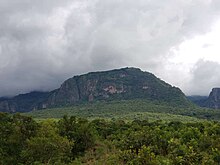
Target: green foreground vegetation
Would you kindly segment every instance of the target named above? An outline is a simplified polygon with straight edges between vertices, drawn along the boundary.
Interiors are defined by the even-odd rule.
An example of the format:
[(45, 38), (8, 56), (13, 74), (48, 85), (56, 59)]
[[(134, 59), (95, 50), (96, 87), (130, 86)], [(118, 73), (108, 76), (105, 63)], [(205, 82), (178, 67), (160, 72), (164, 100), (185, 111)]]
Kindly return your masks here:
[(120, 165), (182, 165), (214, 165), (220, 164), (220, 122), (220, 111), (201, 108), (194, 106), (186, 107), (176, 106), (174, 107), (164, 103), (152, 101), (136, 100), (128, 100), (126, 101), (96, 102), (96, 103), (68, 107), (64, 107), (34, 111), (28, 113), (11, 115), (6, 113), (0, 113), (0, 165), (14, 165), (31, 164), (35, 165), (48, 164), (55, 164), (60, 165), (64, 164), (71, 165), (113, 165), (111, 164)]
[(199, 121), (200, 119), (211, 120), (220, 120), (220, 110), (216, 110), (204, 108), (197, 107), (192, 104), (190, 107), (172, 106), (166, 103), (161, 102), (144, 100), (139, 99), (137, 100), (111, 101), (112, 102), (97, 102), (90, 104), (84, 104), (76, 106), (64, 107), (49, 109), (39, 110), (30, 112), (25, 114), (39, 120), (44, 119), (50, 118), (59, 119), (63, 117), (64, 115), (82, 117), (91, 120), (99, 118), (111, 120), (118, 119), (128, 120), (129, 121), (137, 119), (153, 121), (157, 120), (172, 121), (181, 121), (186, 122)]
[(177, 121), (168, 122), (160, 121), (149, 122), (148, 120), (135, 120), (126, 122), (123, 120), (107, 120), (101, 119), (89, 120), (82, 118), (64, 116), (63, 118), (56, 120), (46, 119), (42, 121), (36, 121), (31, 117), (18, 114), (11, 115), (6, 113), (0, 113), (0, 164), (5, 165), (14, 165), (31, 164), (35, 165), (48, 164), (55, 164), (60, 165), (64, 164), (71, 165), (105, 165), (123, 165), (125, 164), (132, 165), (211, 165), (220, 164), (220, 123), (215, 121), (208, 121), (189, 123), (184, 123)]

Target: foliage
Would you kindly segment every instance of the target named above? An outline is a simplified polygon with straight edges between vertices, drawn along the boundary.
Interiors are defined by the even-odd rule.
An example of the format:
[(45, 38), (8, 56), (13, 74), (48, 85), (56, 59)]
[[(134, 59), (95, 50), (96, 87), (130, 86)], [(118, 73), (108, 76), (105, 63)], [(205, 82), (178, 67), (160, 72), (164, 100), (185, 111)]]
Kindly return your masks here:
[(76, 116), (85, 118), (90, 119), (102, 118), (107, 119), (118, 119), (133, 120), (137, 119), (154, 121), (156, 120), (175, 121), (180, 120), (184, 122), (198, 121), (198, 119), (216, 120), (220, 120), (220, 111), (211, 109), (202, 108), (195, 106), (191, 106), (187, 108), (183, 108), (175, 106), (171, 106), (165, 102), (153, 101), (137, 99), (137, 100), (112, 101), (108, 102), (98, 102), (91, 104), (86, 104), (75, 106), (66, 107), (33, 111), (25, 114), (32, 117), (40, 119), (47, 118), (61, 118), (65, 115), (72, 116)]
[(152, 165), (189, 165), (206, 164), (214, 165), (220, 164), (220, 123), (215, 121), (208, 121), (183, 123), (179, 121), (166, 122), (162, 121), (135, 120), (127, 122), (123, 120), (112, 120), (96, 119), (91, 121), (81, 118), (64, 116), (60, 121), (48, 120), (36, 122), (30, 117), (22, 116), (19, 114), (11, 115), (0, 112), (0, 164), (8, 165), (15, 164), (71, 164), (100, 165), (105, 164), (110, 165), (115, 164), (122, 165), (126, 164), (131, 165), (143, 165), (147, 164)]
[(31, 164), (37, 161), (38, 162), (46, 164), (58, 162), (66, 162), (68, 161), (68, 157), (70, 154), (71, 148), (73, 144), (73, 142), (71, 142), (65, 137), (59, 135), (58, 133), (58, 129), (55, 125), (54, 121), (46, 120), (48, 121), (43, 121), (40, 125), (40, 127), (36, 135), (36, 136), (33, 137), (27, 140), (27, 145), (25, 149), (23, 150), (21, 154), (23, 159), (26, 164)]
[(0, 113), (0, 164), (17, 164), (21, 159), (20, 154), (27, 144), (27, 139), (28, 139), (36, 135), (38, 125), (31, 117), (23, 116), (19, 115), (21, 114), (16, 114), (12, 116), (9, 115), (5, 113)]
[(81, 118), (77, 118), (73, 116), (72, 115), (69, 119), (67, 116), (64, 116), (58, 123), (58, 127), (60, 135), (66, 137), (71, 141), (75, 142), (74, 143), (71, 150), (72, 154), (72, 157), (75, 158), (75, 156), (82, 154), (88, 149), (92, 147), (93, 147), (95, 139), (95, 135), (94, 131), (90, 125), (87, 120)]

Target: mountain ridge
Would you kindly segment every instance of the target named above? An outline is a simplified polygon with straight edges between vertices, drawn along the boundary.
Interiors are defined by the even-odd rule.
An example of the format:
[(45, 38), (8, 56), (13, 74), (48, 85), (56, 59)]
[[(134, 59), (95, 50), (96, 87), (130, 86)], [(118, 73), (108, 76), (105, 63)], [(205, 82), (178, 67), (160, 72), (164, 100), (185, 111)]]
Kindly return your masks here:
[(220, 109), (220, 88), (216, 87), (214, 89), (213, 87), (209, 95), (210, 96), (188, 96), (188, 97), (191, 101), (199, 106), (204, 107), (215, 109)]
[(169, 103), (169, 104), (184, 105), (189, 105), (190, 101), (186, 98), (183, 92), (178, 88), (173, 86), (158, 78), (153, 74), (149, 72), (141, 71), (139, 68), (127, 67), (125, 68), (117, 69), (105, 71), (91, 72), (81, 75), (77, 75), (64, 81), (59, 88), (49, 92), (33, 92), (26, 94), (19, 95), (9, 99), (3, 99), (0, 103), (0, 111), (13, 112), (25, 112), (33, 110), (49, 108), (53, 107), (73, 105), (80, 104), (84, 102), (93, 102), (101, 100), (109, 101), (110, 100), (127, 100), (132, 99), (143, 98), (149, 100), (157, 100)]

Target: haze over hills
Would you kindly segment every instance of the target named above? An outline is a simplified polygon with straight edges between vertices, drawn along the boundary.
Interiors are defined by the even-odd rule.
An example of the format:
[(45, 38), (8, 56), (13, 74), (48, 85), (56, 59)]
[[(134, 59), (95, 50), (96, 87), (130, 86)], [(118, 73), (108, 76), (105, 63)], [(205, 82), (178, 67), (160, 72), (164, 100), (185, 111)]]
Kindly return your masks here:
[(204, 96), (194, 96), (188, 97), (191, 101), (198, 105), (202, 107), (206, 107), (216, 109), (220, 109), (220, 88), (213, 88), (208, 97)]
[(124, 100), (138, 99), (155, 100), (167, 103), (168, 104), (178, 106), (186, 106), (191, 105), (191, 103), (180, 89), (172, 86), (169, 84), (161, 80), (151, 73), (147, 72), (144, 72), (137, 68), (122, 68), (108, 71), (98, 72), (94, 72), (74, 77), (67, 80), (57, 89), (50, 92), (33, 92), (26, 94), (19, 95), (12, 98), (2, 98), (0, 101), (0, 111), (9, 112), (25, 112), (38, 109), (42, 109), (47, 108), (64, 106), (73, 105), (90, 102), (101, 101)]

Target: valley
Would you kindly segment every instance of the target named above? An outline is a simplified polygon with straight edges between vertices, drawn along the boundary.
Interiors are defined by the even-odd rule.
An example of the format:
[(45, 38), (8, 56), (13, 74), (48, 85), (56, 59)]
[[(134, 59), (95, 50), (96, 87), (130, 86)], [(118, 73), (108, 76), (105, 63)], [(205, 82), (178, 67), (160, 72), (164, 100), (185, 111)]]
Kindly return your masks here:
[(194, 96), (188, 97), (178, 88), (171, 85), (165, 82), (148, 72), (144, 72), (137, 68), (123, 68), (109, 71), (88, 73), (84, 75), (76, 76), (65, 81), (59, 88), (49, 92), (32, 92), (25, 94), (21, 94), (11, 98), (0, 98), (0, 135), (0, 164), (10, 165), (13, 164), (56, 164), (79, 165), (100, 165), (104, 164), (109, 165), (116, 164), (120, 165), (131, 164), (138, 164), (142, 165), (149, 164), (155, 165), (159, 164), (163, 165), (184, 164), (220, 164), (220, 122), (220, 111), (217, 106), (205, 106), (208, 105), (218, 105), (218, 89), (214, 89), (209, 97)]

